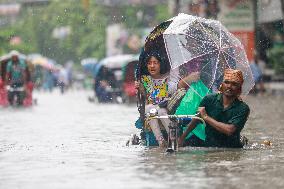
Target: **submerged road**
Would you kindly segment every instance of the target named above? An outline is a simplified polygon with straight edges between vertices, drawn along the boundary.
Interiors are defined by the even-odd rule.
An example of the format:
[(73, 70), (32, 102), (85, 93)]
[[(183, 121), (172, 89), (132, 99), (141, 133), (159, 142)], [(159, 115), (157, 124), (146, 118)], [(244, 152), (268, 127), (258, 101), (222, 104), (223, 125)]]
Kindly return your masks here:
[[(259, 189), (276, 188), (283, 188), (284, 184), (284, 96), (273, 96), (256, 97), (248, 96), (245, 100), (250, 106), (252, 111), (248, 122), (243, 132), (250, 140), (250, 146), (245, 149), (221, 149), (183, 148), (178, 153), (169, 155), (156, 148), (150, 149), (139, 146), (126, 147), (125, 144), (131, 133), (137, 132), (133, 125), (138, 115), (135, 105), (129, 106), (125, 105), (88, 103), (87, 98), (89, 92), (84, 91), (76, 92), (68, 91), (64, 96), (55, 91), (51, 93), (34, 93), (39, 103), (31, 108), (0, 108), (0, 189), (18, 188), (29, 189), (61, 189), (122, 188), (233, 188), (255, 188)], [(274, 144), (271, 146), (264, 146), (259, 143), (265, 140), (269, 140)]]

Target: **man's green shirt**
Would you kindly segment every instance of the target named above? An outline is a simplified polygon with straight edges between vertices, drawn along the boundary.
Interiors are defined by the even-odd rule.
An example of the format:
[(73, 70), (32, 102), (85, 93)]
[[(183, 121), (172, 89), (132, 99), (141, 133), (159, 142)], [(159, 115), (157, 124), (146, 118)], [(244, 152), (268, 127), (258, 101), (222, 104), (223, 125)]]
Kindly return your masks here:
[(218, 131), (210, 125), (207, 125), (205, 129), (206, 137), (205, 142), (205, 146), (216, 147), (230, 147), (235, 148), (242, 147), (242, 144), (240, 142), (240, 133), (244, 126), (248, 118), (250, 110), (248, 105), (242, 101), (236, 99), (229, 107), (225, 108), (223, 106), (223, 101), (222, 94), (211, 94), (204, 97), (199, 106), (201, 107), (205, 107), (207, 114), (214, 119), (219, 122), (221, 122), (226, 124), (230, 124), (235, 125), (236, 129), (235, 133), (230, 136), (228, 136)]

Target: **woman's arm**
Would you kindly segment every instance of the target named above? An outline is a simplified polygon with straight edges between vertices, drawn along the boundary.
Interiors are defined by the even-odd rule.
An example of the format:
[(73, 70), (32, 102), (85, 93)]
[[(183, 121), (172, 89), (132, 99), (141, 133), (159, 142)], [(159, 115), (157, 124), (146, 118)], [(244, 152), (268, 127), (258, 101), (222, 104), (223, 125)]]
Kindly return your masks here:
[(146, 93), (145, 94), (145, 89), (143, 85), (140, 81), (135, 81), (135, 88), (141, 92), (141, 94), (145, 95)]
[(191, 83), (194, 82), (198, 81), (200, 78), (200, 72), (193, 72), (191, 73), (185, 77), (181, 79), (178, 83), (178, 88), (188, 88)]

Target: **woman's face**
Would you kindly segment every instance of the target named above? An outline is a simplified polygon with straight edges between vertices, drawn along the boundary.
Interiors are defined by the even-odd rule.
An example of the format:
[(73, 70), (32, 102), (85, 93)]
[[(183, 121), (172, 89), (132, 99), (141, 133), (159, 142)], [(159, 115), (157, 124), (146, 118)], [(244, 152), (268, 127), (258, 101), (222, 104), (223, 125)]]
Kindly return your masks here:
[(151, 56), (147, 63), (147, 68), (150, 75), (155, 77), (156, 76), (160, 76), (160, 63), (158, 59), (156, 57), (152, 56), (152, 58)]

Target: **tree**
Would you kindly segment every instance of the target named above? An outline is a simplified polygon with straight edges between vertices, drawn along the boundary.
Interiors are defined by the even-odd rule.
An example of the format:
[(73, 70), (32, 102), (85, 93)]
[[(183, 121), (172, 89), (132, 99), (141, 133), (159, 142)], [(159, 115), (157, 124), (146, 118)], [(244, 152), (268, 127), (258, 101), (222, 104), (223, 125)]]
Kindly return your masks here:
[[(12, 49), (16, 49), (26, 54), (31, 53), (39, 53), (43, 55), (54, 59), (59, 63), (64, 63), (69, 60), (77, 62), (86, 57), (95, 57), (99, 59), (105, 57), (106, 47), (106, 29), (107, 25), (116, 22), (124, 23), (126, 27), (133, 29), (144, 27), (151, 27), (169, 18), (168, 8), (165, 4), (154, 7), (144, 6), (128, 6), (116, 7), (112, 11), (110, 8), (99, 5), (94, 1), (83, 0), (78, 4), (77, 0), (62, 1), (54, 0), (44, 6), (26, 6), (22, 9), (21, 14), (18, 18), (16, 24), (6, 26), (1, 28), (0, 35), (3, 51), (7, 52)], [(22, 43), (17, 46), (11, 46), (8, 41), (14, 36), (20, 36)], [(117, 17), (113, 17), (116, 11)]]

